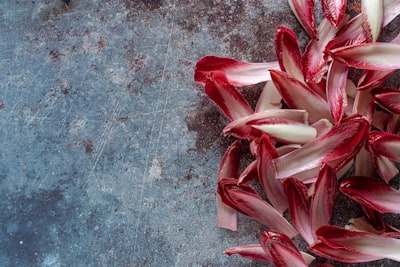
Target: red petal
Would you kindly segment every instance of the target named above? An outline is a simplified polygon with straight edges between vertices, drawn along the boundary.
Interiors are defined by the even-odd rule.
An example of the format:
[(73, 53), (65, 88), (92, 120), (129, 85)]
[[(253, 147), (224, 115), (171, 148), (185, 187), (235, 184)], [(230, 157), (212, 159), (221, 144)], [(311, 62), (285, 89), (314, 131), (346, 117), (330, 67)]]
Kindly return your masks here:
[(253, 111), (251, 107), (244, 97), (234, 86), (230, 84), (226, 78), (223, 73), (217, 72), (219, 73), (213, 73), (210, 78), (206, 81), (205, 90), (206, 93), (209, 97), (220, 109), (230, 120), (235, 120), (249, 115), (253, 113)]
[(307, 193), (307, 187), (300, 181), (293, 178), (289, 178), (284, 180), (283, 184), (288, 199), (290, 216), (296, 228), (308, 244), (312, 244), (314, 241), (313, 232), (311, 226), (310, 209), (310, 205)]
[[(224, 178), (236, 178), (238, 175), (239, 166), (240, 162), (241, 146), (241, 141), (235, 141), (226, 151), (222, 159), (219, 170), (218, 175), (218, 182)], [(233, 231), (237, 231), (237, 212), (233, 209), (227, 205), (223, 203), (220, 195), (217, 191), (216, 200), (216, 205), (218, 222), (218, 226), (224, 228), (229, 229)]]
[(329, 52), (332, 58), (350, 67), (358, 68), (362, 69), (379, 70), (387, 71), (388, 70), (400, 69), (400, 44), (388, 43), (370, 43), (348, 46), (334, 49)]
[(317, 33), (315, 24), (314, 9), (315, 7), (314, 0), (289, 0), (288, 2), (292, 10), (300, 23), (307, 32), (312, 38), (317, 38)]
[(334, 126), (328, 133), (307, 143), (302, 147), (294, 151), (273, 160), (276, 171), (276, 177), (279, 179), (290, 177), (301, 172), (321, 167), (323, 163), (326, 163), (332, 167), (335, 171), (341, 168), (355, 156), (361, 148), (367, 136), (369, 124), (365, 119), (359, 116), (354, 116), (345, 119), (340, 125)]
[(348, 72), (348, 68), (346, 65), (333, 61), (330, 66), (328, 73), (327, 84), (326, 91), (327, 89), (327, 97), (331, 112), (333, 118), (335, 123), (338, 124), (341, 120), (345, 113), (347, 108), (347, 93), (346, 89)]
[(223, 253), (229, 256), (236, 254), (241, 256), (241, 257), (253, 260), (265, 262), (272, 262), (272, 258), (271, 255), (265, 253), (264, 249), (262, 248), (260, 244), (254, 244), (250, 245), (247, 245), (241, 246), (225, 249)]
[(289, 237), (293, 237), (297, 235), (297, 232), (281, 214), (269, 204), (263, 200), (261, 198), (256, 191), (249, 186), (246, 185), (236, 186), (237, 179), (226, 178), (219, 181), (218, 186), (218, 191), (222, 198), (222, 201), (233, 208), (246, 215), (253, 218), (261, 223), (278, 231), (286, 233)]
[(302, 255), (298, 249), (288, 236), (271, 230), (265, 230), (260, 237), (260, 243), (265, 252), (270, 254), (273, 260), (273, 263), (277, 266), (297, 266), (295, 267), (307, 266)]
[(194, 80), (198, 83), (204, 85), (213, 73), (220, 72), (224, 74), (230, 84), (238, 86), (254, 84), (265, 81), (270, 80), (268, 70), (273, 69), (278, 69), (279, 65), (278, 62), (264, 63), (254, 63), (242, 62), (234, 59), (214, 56), (206, 56), (197, 62), (195, 69)]
[(395, 190), (386, 183), (372, 178), (357, 176), (353, 176), (342, 181), (340, 188), (341, 192), (351, 199), (361, 204), (380, 212), (385, 212), (400, 213), (400, 191)]
[(336, 27), (337, 27), (343, 18), (346, 8), (347, 1), (345, 0), (323, 0), (321, 1), (322, 7), (322, 9), (325, 16), (329, 21), (330, 23)]
[(283, 26), (278, 26), (275, 37), (275, 47), (276, 53), (281, 70), (287, 73), (300, 81), (304, 81), (304, 79), (301, 64), (301, 54), (296, 35), (292, 30)]
[(288, 205), (287, 200), (281, 181), (275, 178), (275, 174), (272, 162), (273, 159), (278, 157), (278, 155), (268, 136), (267, 135), (263, 135), (260, 140), (258, 154), (258, 164), (257, 166), (258, 174), (261, 184), (268, 199), (278, 212), (283, 213), (287, 209)]
[(312, 90), (305, 84), (290, 76), (284, 72), (278, 71), (271, 71), (271, 75), (272, 79), (283, 98), (285, 102), (290, 108), (295, 109), (303, 109), (307, 111), (309, 115), (310, 122), (314, 122), (322, 118), (330, 118), (330, 114), (326, 100), (324, 99), (318, 94)]
[(311, 223), (313, 234), (319, 228), (324, 225), (328, 225), (331, 219), (336, 195), (337, 177), (333, 170), (327, 165), (323, 165), (319, 173), (315, 186), (314, 193), (311, 199)]

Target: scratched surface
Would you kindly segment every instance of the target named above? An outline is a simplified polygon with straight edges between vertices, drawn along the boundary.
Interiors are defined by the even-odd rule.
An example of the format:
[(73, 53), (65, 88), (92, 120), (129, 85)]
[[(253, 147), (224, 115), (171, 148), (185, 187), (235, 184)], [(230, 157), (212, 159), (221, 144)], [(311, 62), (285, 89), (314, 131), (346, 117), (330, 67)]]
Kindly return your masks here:
[[(275, 60), (273, 49), (274, 28), (282, 23), (296, 30), (304, 46), (306, 36), (288, 9), (286, 1), (206, 1), (160, 0), (156, 1), (102, 0), (72, 0), (70, 8), (66, 8), (61, 1), (7, 1), (0, 1), (0, 141), (0, 266), (266, 266), (239, 258), (223, 256), (222, 251), (228, 247), (257, 242), (263, 226), (243, 216), (239, 217), (239, 233), (233, 233), (216, 227), (214, 200), (215, 177), (222, 153), (231, 140), (220, 135), (225, 120), (192, 81), (193, 67), (197, 60), (208, 53), (259, 62)], [(345, 214), (336, 221), (343, 222), (356, 214)], [(255, 88), (249, 95), (255, 97), (258, 92)]]

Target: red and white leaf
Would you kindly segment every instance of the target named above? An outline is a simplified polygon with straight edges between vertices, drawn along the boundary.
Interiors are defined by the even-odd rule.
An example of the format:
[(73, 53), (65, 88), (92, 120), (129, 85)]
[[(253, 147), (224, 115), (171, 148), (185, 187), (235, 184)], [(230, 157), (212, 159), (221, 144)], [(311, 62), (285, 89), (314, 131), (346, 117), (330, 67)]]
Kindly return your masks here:
[(249, 120), (248, 125), (250, 125), (254, 128), (268, 134), (268, 135), (276, 140), (286, 144), (303, 144), (313, 139), (317, 136), (317, 130), (313, 127), (307, 124), (301, 123), (291, 120), (283, 118), (277, 117), (269, 117), (258, 120), (250, 121)]
[[(360, 78), (358, 82), (358, 85), (357, 90), (365, 90), (375, 88), (381, 86), (386, 79), (392, 74), (396, 71), (394, 70), (365, 70), (363, 74)], [(391, 43), (396, 44), (400, 44), (400, 34), (398, 34), (391, 42)], [(399, 6), (400, 8), (400, 3)]]
[(376, 165), (376, 170), (379, 176), (387, 182), (387, 183), (399, 173), (399, 171), (397, 168), (396, 164), (388, 158), (384, 156), (380, 155), (375, 155), (373, 156), (375, 167)]
[(389, 111), (396, 114), (400, 114), (400, 91), (399, 89), (391, 88), (382, 88), (384, 89), (375, 90), (372, 92), (374, 96), (374, 100), (383, 108)]
[(315, 137), (319, 137), (325, 134), (331, 129), (333, 125), (332, 124), (329, 120), (325, 119), (321, 119), (311, 125), (313, 127), (317, 130), (317, 136)]
[(317, 32), (315, 22), (315, 16), (314, 14), (315, 10), (315, 5), (314, 0), (288, 0), (289, 5), (300, 23), (307, 32), (312, 38), (317, 38)]
[(316, 230), (322, 226), (329, 224), (331, 219), (336, 195), (337, 177), (333, 170), (327, 165), (323, 165), (319, 173), (317, 180), (315, 184), (314, 194), (312, 195), (310, 213), (311, 211), (311, 227), (315, 239), (315, 234)]
[(287, 178), (299, 173), (321, 167), (323, 163), (326, 163), (336, 171), (346, 164), (358, 153), (367, 137), (369, 127), (369, 123), (363, 118), (359, 116), (354, 116), (344, 119), (341, 124), (335, 126), (325, 135), (312, 140), (300, 148), (294, 151), (273, 160), (276, 172), (276, 177), (279, 179)]
[(372, 177), (375, 175), (374, 164), (372, 159), (372, 155), (364, 148), (366, 147), (362, 147), (360, 151), (356, 156), (354, 168), (354, 175), (359, 176), (365, 176)]
[(277, 231), (286, 233), (291, 238), (297, 235), (297, 232), (283, 216), (274, 208), (260, 197), (256, 191), (249, 186), (245, 185), (237, 186), (237, 180), (232, 178), (226, 178), (219, 181), (217, 191), (221, 196), (223, 202), (233, 208), (240, 212)]
[[(218, 182), (224, 178), (237, 178), (240, 163), (241, 145), (240, 140), (233, 142), (231, 146), (227, 149), (221, 161), (219, 170), (218, 175)], [(223, 203), (220, 195), (217, 191), (216, 198), (216, 206), (217, 212), (218, 226), (224, 228), (234, 231), (237, 231), (237, 213), (234, 209)]]
[(305, 84), (290, 76), (284, 72), (278, 71), (271, 71), (271, 77), (276, 87), (282, 96), (283, 99), (288, 106), (293, 109), (299, 109), (306, 110), (309, 115), (309, 119), (311, 123), (315, 122), (322, 118), (326, 118), (330, 119), (330, 112), (326, 100), (322, 98), (319, 94), (312, 90)]
[(256, 179), (258, 178), (257, 167), (257, 160), (255, 160), (249, 164), (243, 171), (240, 175), (238, 179), (237, 185), (239, 186), (244, 183), (245, 184), (252, 180)]
[(363, 69), (376, 70), (380, 70), (384, 71), (391, 70), (400, 69), (400, 44), (392, 43), (388, 43), (376, 42), (374, 43), (368, 43), (337, 48), (330, 51), (330, 54), (334, 60), (336, 60), (350, 67)]
[(357, 263), (368, 262), (378, 260), (385, 257), (379, 256), (375, 256), (352, 251), (345, 248), (332, 247), (322, 242), (318, 242), (307, 248), (312, 252), (321, 257), (341, 262), (352, 263)]
[(218, 72), (212, 74), (206, 82), (205, 87), (205, 92), (208, 96), (219, 108), (224, 115), (231, 120), (235, 120), (249, 115), (253, 113), (252, 108), (242, 94), (232, 85), (231, 85), (223, 74)]
[(371, 92), (371, 90), (364, 90), (362, 91), (357, 91), (356, 98), (354, 99), (353, 108), (353, 114), (358, 114), (363, 115), (371, 124), (375, 110), (376, 105), (373, 99)]
[(383, 0), (383, 27), (385, 27), (387, 25), (395, 18), (400, 14), (400, 0)]
[(335, 123), (338, 124), (344, 116), (347, 109), (347, 91), (346, 91), (348, 71), (348, 67), (345, 65), (335, 61), (332, 61), (328, 73), (326, 91), (327, 89), (327, 98), (330, 108), (331, 113)]
[(273, 159), (278, 157), (277, 152), (271, 141), (267, 135), (262, 135), (259, 145), (257, 165), (258, 175), (261, 184), (268, 199), (278, 212), (283, 213), (287, 209), (288, 205), (287, 200), (281, 181), (275, 178), (275, 173), (272, 162)]
[(382, 28), (384, 7), (383, 9), (383, 0), (361, 0), (361, 4), (362, 20), (363, 20), (362, 25), (364, 29), (367, 34), (367, 38), (369, 42), (375, 42), (378, 38)]
[(276, 266), (294, 266), (299, 267), (303, 266), (306, 267), (307, 265), (302, 255), (291, 239), (288, 236), (272, 230), (266, 230), (261, 234), (260, 238), (260, 242), (261, 246), (267, 254), (271, 255), (273, 262)]
[(400, 213), (400, 191), (394, 189), (385, 182), (372, 178), (361, 176), (355, 176), (345, 179), (341, 182), (340, 187), (341, 192), (351, 199), (363, 205), (380, 212)]
[(346, 16), (338, 27), (331, 25), (327, 19), (323, 20), (318, 28), (318, 39), (314, 39), (307, 45), (305, 53), (303, 55), (302, 60), (303, 72), (306, 82), (312, 82), (319, 83), (327, 71), (328, 70), (327, 61), (328, 58), (325, 54), (325, 50), (330, 41), (335, 37), (338, 31), (348, 20), (348, 16)]
[(300, 81), (304, 81), (301, 63), (301, 52), (298, 43), (296, 35), (292, 30), (283, 26), (278, 26), (276, 31), (275, 40), (275, 49), (279, 64), (281, 70), (287, 73)]
[(300, 181), (293, 178), (289, 178), (284, 180), (283, 184), (288, 201), (289, 205), (289, 210), (290, 216), (296, 228), (304, 239), (308, 244), (312, 244), (314, 242), (313, 231), (311, 225), (310, 203), (308, 198), (307, 191), (307, 187)]
[(204, 86), (212, 74), (218, 72), (224, 74), (229, 83), (236, 86), (250, 85), (270, 80), (269, 69), (279, 69), (279, 62), (261, 63), (252, 63), (239, 61), (231, 58), (212, 56), (206, 56), (198, 61), (195, 67), (194, 81)]
[(264, 262), (271, 262), (273, 261), (271, 255), (266, 253), (260, 244), (252, 244), (250, 245), (246, 245), (225, 249), (223, 253), (229, 256), (234, 255), (240, 255), (241, 257), (253, 260)]
[(328, 43), (326, 49), (330, 50), (341, 47), (360, 44), (366, 42), (367, 38), (366, 34), (362, 27), (362, 18), (361, 14), (356, 16), (343, 25), (334, 38)]
[(255, 110), (255, 112), (259, 112), (270, 109), (281, 109), (282, 105), (281, 100), (282, 102), (282, 98), (279, 92), (272, 81), (267, 81), (258, 99), (257, 104)]
[(400, 136), (393, 134), (373, 131), (369, 135), (367, 145), (367, 149), (371, 152), (376, 155), (381, 155), (386, 157), (393, 161), (400, 162)]
[(286, 119), (292, 120), (303, 123), (308, 123), (308, 114), (305, 110), (283, 109), (270, 109), (252, 114), (242, 118), (233, 121), (227, 124), (223, 130), (223, 133), (229, 135), (242, 139), (251, 139), (256, 138), (261, 136), (261, 131), (254, 128), (247, 124), (251, 121), (260, 120), (265, 118), (274, 117), (278, 117)]
[(367, 255), (378, 258), (388, 258), (396, 261), (400, 261), (400, 239), (397, 239), (369, 233), (349, 230), (333, 226), (324, 226), (318, 229), (317, 234), (319, 240), (331, 247), (337, 249), (360, 254), (360, 259), (362, 259), (363, 255)]
[(325, 16), (331, 24), (337, 27), (343, 18), (346, 8), (347, 1), (345, 0), (322, 0), (321, 2), (322, 6), (322, 10)]

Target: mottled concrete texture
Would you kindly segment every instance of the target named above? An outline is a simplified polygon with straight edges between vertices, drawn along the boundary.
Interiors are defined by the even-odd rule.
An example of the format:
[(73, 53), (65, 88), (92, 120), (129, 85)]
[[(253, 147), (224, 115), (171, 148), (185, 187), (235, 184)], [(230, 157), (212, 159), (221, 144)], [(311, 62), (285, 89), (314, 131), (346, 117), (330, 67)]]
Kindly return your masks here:
[[(228, 247), (257, 242), (263, 226), (243, 216), (239, 217), (239, 232), (233, 233), (216, 227), (214, 190), (219, 161), (224, 150), (231, 140), (221, 135), (221, 129), (226, 121), (193, 81), (193, 68), (197, 60), (209, 53), (257, 62), (274, 60), (273, 39), (275, 26), (282, 23), (296, 30), (303, 46), (307, 39), (285, 1), (153, 0), (71, 0), (71, 8), (66, 8), (61, 0), (25, 1), (5, 0), (0, 2), (0, 141), (0, 266), (266, 266), (236, 257), (222, 256), (222, 251)], [(355, 214), (347, 214), (347, 206), (338, 206), (338, 210), (344, 210), (335, 222), (342, 223)], [(364, 266), (392, 266), (388, 260)], [(259, 88), (246, 93), (255, 99)], [(394, 32), (399, 30), (398, 21), (392, 27)], [(357, 13), (357, 5), (353, 4), (350, 9)]]

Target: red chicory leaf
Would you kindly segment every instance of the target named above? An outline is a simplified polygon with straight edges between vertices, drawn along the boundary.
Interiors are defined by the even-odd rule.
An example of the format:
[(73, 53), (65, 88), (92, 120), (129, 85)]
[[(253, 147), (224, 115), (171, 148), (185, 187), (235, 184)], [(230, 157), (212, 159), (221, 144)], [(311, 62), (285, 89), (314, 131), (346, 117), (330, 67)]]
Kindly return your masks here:
[(240, 175), (238, 179), (237, 185), (239, 186), (244, 183), (245, 184), (252, 180), (256, 179), (258, 178), (257, 167), (257, 160), (254, 160), (246, 167)]
[(266, 230), (261, 234), (260, 238), (260, 242), (261, 246), (267, 254), (270, 254), (273, 260), (273, 263), (277, 266), (287, 267), (292, 266), (300, 267), (302, 266), (306, 267), (307, 265), (302, 255), (298, 249), (289, 237), (285, 235), (275, 231), (271, 230)]
[(400, 162), (400, 136), (393, 134), (374, 131), (370, 132), (367, 144), (367, 149), (374, 154), (384, 156), (388, 158), (393, 161)]
[(347, 1), (345, 0), (322, 0), (321, 2), (322, 6), (322, 10), (325, 16), (331, 24), (337, 27), (343, 18), (346, 8)]
[(271, 255), (266, 253), (260, 244), (250, 244), (252, 245), (247, 245), (229, 248), (225, 249), (223, 253), (229, 256), (236, 254), (241, 256), (241, 257), (253, 260), (264, 262), (271, 262), (273, 261)]
[(242, 184), (241, 186), (237, 186), (237, 180), (232, 178), (226, 178), (219, 181), (217, 190), (221, 196), (223, 202), (242, 213), (275, 230), (286, 233), (291, 238), (297, 235), (297, 232), (283, 216), (274, 208), (260, 197), (256, 191), (249, 186)]
[(327, 19), (324, 19), (321, 23), (318, 28), (318, 39), (314, 39), (307, 45), (305, 53), (303, 55), (302, 60), (303, 72), (306, 82), (310, 82), (319, 83), (327, 71), (328, 70), (327, 63), (328, 58), (325, 54), (326, 47), (329, 43), (336, 35), (338, 31), (348, 20), (348, 16), (345, 17), (337, 28), (331, 25)]
[(278, 117), (287, 119), (292, 120), (303, 123), (308, 123), (308, 114), (305, 110), (283, 109), (271, 109), (252, 114), (233, 121), (227, 124), (223, 129), (223, 133), (229, 135), (242, 139), (251, 139), (256, 138), (261, 136), (261, 131), (254, 128), (249, 125), (248, 126), (248, 122), (262, 119), (270, 117)]
[(352, 45), (360, 44), (366, 42), (367, 39), (366, 34), (362, 27), (362, 18), (361, 13), (350, 20), (344, 25), (341, 28), (333, 39), (327, 44), (326, 49), (330, 50), (341, 47)]
[(282, 98), (272, 81), (267, 81), (258, 99), (255, 110), (256, 113), (259, 112), (271, 109), (280, 109), (282, 106)]
[(317, 38), (317, 32), (315, 22), (315, 14), (314, 16), (315, 9), (315, 5), (314, 0), (288, 0), (289, 5), (298, 20), (303, 27), (312, 38)]
[(288, 205), (287, 200), (281, 181), (275, 178), (275, 173), (272, 162), (273, 159), (278, 157), (277, 152), (271, 141), (267, 135), (263, 134), (260, 140), (258, 148), (258, 152), (257, 167), (258, 175), (261, 184), (268, 199), (274, 207), (278, 212), (283, 213), (287, 209)]
[(281, 70), (287, 73), (296, 79), (300, 81), (304, 81), (304, 78), (301, 65), (301, 54), (296, 35), (292, 30), (283, 26), (278, 26), (275, 37), (275, 49), (276, 53)]
[(226, 77), (227, 81), (232, 85), (239, 86), (255, 84), (266, 81), (270, 80), (270, 76), (268, 72), (271, 69), (279, 69), (279, 65), (278, 62), (262, 63), (252, 63), (239, 61), (231, 58), (212, 56), (206, 56), (197, 62), (195, 69), (194, 80), (201, 85), (205, 85), (207, 81), (213, 73), (218, 72), (223, 73)]
[[(218, 175), (218, 182), (224, 178), (237, 178), (239, 169), (241, 149), (241, 140), (236, 140), (238, 141), (233, 142), (231, 146), (227, 149), (221, 161), (219, 170)], [(219, 227), (225, 228), (233, 231), (237, 231), (237, 211), (222, 202), (221, 195), (217, 192), (216, 197), (216, 204), (218, 224)]]
[(307, 111), (309, 115), (309, 119), (311, 123), (315, 122), (322, 118), (326, 118), (330, 119), (330, 112), (326, 100), (322, 98), (319, 94), (312, 90), (305, 84), (290, 76), (286, 73), (281, 71), (271, 71), (271, 77), (275, 85), (281, 94), (283, 99), (288, 106), (292, 109), (302, 109)]
[(331, 113), (335, 123), (338, 124), (341, 120), (345, 114), (347, 107), (347, 93), (346, 89), (348, 72), (348, 67), (345, 65), (335, 61), (332, 61), (328, 72), (326, 92), (328, 101), (330, 108)]
[(364, 90), (362, 91), (357, 91), (356, 96), (354, 100), (353, 107), (353, 114), (358, 114), (363, 115), (371, 124), (375, 110), (376, 105), (373, 99), (371, 92), (371, 90)]
[(376, 210), (380, 212), (385, 212), (400, 213), (400, 191), (394, 189), (386, 183), (372, 178), (361, 176), (355, 176), (345, 179), (341, 182), (340, 187), (341, 192), (351, 199), (363, 205)]
[(395, 88), (383, 88), (381, 89), (372, 91), (374, 98), (375, 101), (382, 107), (390, 112), (397, 114), (400, 114), (400, 90)]
[(369, 128), (369, 123), (362, 116), (353, 116), (347, 118), (340, 124), (333, 127), (327, 134), (312, 140), (296, 150), (273, 160), (276, 172), (276, 177), (279, 179), (287, 178), (301, 172), (321, 167), (323, 163), (326, 163), (336, 171), (346, 164), (358, 153), (367, 137), (367, 132)]
[(387, 43), (377, 42), (375, 43), (368, 43), (337, 48), (330, 51), (330, 54), (334, 60), (336, 60), (350, 67), (363, 69), (376, 70), (381, 70), (385, 71), (389, 70), (400, 69), (400, 44), (392, 43)]
[(400, 1), (398, 0), (384, 0), (383, 3), (383, 27), (385, 27), (387, 25), (395, 18), (400, 14)]
[(318, 239), (329, 246), (336, 249), (360, 254), (360, 259), (362, 259), (364, 254), (377, 258), (388, 258), (396, 261), (400, 261), (400, 240), (398, 239), (387, 237), (370, 233), (349, 230), (334, 226), (323, 226), (317, 230)]
[(308, 244), (312, 244), (314, 241), (313, 233), (311, 225), (310, 204), (309, 199), (307, 193), (307, 187), (300, 181), (294, 178), (288, 178), (284, 180), (283, 184), (288, 201), (289, 205), (289, 210), (291, 218), (296, 228), (304, 239)]
[(219, 72), (214, 72), (207, 80), (205, 86), (205, 92), (208, 96), (219, 108), (225, 116), (231, 120), (235, 120), (249, 115), (253, 113), (252, 108), (242, 94), (232, 85), (228, 81), (223, 73)]
[(317, 229), (324, 225), (328, 225), (331, 219), (336, 195), (337, 178), (335, 173), (328, 165), (324, 164), (321, 169), (318, 176), (317, 180), (315, 184), (314, 194), (312, 195), (310, 213), (311, 211), (311, 227), (315, 239), (315, 233)]
[(250, 121), (246, 124), (253, 126), (252, 127), (266, 133), (271, 137), (280, 142), (287, 144), (292, 144), (290, 143), (299, 144), (303, 144), (315, 138), (317, 134), (317, 130), (310, 125), (287, 119), (278, 117), (269, 117), (261, 119), (258, 120)]
[(340, 248), (332, 247), (322, 242), (318, 242), (307, 248), (312, 252), (321, 257), (341, 262), (352, 263), (357, 263), (368, 262), (378, 260), (384, 258), (380, 256), (374, 256), (351, 251), (344, 248)]

